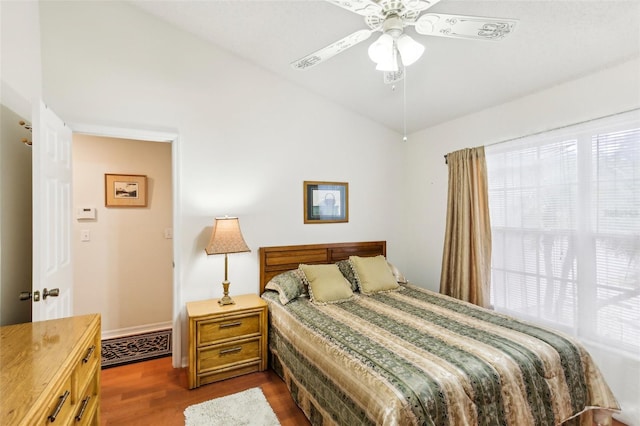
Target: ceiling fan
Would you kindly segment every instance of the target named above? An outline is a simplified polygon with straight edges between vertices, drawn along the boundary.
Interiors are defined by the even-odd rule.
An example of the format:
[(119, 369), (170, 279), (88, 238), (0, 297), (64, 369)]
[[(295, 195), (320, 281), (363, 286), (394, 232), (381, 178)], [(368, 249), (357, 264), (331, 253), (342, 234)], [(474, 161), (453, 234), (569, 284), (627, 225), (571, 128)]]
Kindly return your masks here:
[(314, 66), (368, 39), (375, 31), (383, 34), (368, 48), (369, 56), (377, 64), (376, 69), (384, 72), (384, 83), (391, 83), (401, 80), (404, 75), (404, 67), (410, 65), (419, 59), (424, 51), (424, 47), (404, 32), (405, 27), (413, 26), (418, 34), (445, 37), (482, 40), (501, 40), (514, 30), (517, 20), (434, 13), (422, 13), (439, 2), (441, 0), (325, 0), (345, 9), (363, 16), (369, 29), (361, 29), (329, 45), (291, 63), (294, 69), (303, 70)]

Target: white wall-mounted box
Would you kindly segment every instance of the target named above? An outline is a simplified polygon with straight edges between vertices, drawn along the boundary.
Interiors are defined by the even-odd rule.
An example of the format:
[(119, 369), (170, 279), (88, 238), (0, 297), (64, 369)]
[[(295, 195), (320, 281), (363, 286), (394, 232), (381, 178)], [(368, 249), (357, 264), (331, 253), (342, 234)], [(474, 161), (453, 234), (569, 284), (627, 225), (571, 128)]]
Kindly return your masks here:
[(76, 211), (76, 219), (79, 220), (95, 220), (97, 212), (95, 207), (85, 207), (81, 208), (77, 208)]

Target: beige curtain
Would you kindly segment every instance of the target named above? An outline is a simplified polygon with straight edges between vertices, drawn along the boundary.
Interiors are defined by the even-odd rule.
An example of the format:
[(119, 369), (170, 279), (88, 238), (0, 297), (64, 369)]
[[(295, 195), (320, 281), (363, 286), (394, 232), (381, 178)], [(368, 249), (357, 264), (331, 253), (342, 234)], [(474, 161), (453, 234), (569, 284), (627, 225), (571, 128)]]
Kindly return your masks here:
[(491, 234), (488, 201), (487, 176), (484, 147), (479, 147), (452, 152), (447, 155), (448, 171), (448, 206), (440, 288), (441, 293), (485, 307), (490, 307)]

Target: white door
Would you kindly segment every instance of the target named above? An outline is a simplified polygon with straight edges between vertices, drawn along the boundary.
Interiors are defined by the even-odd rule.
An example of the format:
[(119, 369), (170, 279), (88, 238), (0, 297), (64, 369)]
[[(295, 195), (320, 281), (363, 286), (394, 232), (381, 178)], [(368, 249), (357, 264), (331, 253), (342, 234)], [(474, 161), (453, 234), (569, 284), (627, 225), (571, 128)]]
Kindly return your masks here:
[(34, 108), (33, 121), (33, 254), (32, 320), (37, 321), (72, 316), (73, 286), (73, 272), (71, 258), (72, 188), (71, 184), (72, 176), (71, 150), (72, 132), (68, 126), (40, 101)]

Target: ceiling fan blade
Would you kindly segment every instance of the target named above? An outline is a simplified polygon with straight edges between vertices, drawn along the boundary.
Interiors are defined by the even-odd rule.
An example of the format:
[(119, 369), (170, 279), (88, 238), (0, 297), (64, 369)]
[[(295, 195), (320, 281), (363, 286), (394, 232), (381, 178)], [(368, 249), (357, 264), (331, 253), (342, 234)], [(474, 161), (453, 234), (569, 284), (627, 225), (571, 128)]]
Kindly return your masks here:
[(423, 11), (433, 6), (442, 0), (403, 0), (405, 7), (410, 10)]
[(445, 37), (488, 40), (501, 40), (510, 34), (514, 29), (519, 20), (511, 19), (492, 18), (458, 15), (428, 13), (421, 16), (415, 23), (415, 29), (419, 34)]
[[(441, 1), (439, 0), (402, 0), (402, 4), (405, 8), (400, 11), (399, 15), (402, 19), (405, 25), (414, 25), (422, 12), (430, 8)], [(376, 22), (376, 17), (380, 22), (380, 27), (384, 22), (386, 17), (385, 13), (388, 11), (387, 7), (398, 7), (397, 4), (398, 0), (382, 0), (383, 10), (382, 14), (371, 16), (367, 16), (366, 19), (367, 24), (372, 28), (377, 28), (371, 24)]]
[(329, 2), (345, 9), (363, 16), (365, 16), (379, 13), (382, 9), (379, 5), (370, 0), (325, 0)]
[(303, 70), (313, 66), (330, 58), (355, 45), (368, 39), (374, 31), (368, 29), (364, 29), (355, 32), (336, 42), (291, 63), (291, 66), (295, 69)]

